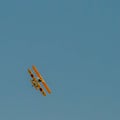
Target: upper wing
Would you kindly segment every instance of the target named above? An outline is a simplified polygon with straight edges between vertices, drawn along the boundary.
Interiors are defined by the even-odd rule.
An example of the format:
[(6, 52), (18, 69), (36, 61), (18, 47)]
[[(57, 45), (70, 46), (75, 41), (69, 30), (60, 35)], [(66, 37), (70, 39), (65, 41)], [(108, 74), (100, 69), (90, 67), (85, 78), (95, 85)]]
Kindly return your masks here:
[(44, 80), (41, 75), (38, 71), (36, 67), (33, 65), (32, 68), (36, 74), (39, 78), (46, 89), (48, 93), (51, 93), (51, 90), (50, 89)]
[(41, 87), (39, 82), (37, 81), (32, 72), (29, 68), (28, 71), (28, 72), (34, 81), (37, 82), (38, 86), (39, 89), (43, 96), (46, 96), (46, 93), (42, 87)]

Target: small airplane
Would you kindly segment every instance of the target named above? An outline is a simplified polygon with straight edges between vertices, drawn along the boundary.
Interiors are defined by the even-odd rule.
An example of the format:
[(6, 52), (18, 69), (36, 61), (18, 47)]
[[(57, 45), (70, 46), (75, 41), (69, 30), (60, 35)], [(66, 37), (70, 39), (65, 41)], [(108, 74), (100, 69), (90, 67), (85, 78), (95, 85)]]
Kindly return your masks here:
[(45, 95), (46, 97), (46, 93), (43, 88), (42, 88), (40, 83), (42, 83), (46, 90), (50, 95), (51, 91), (50, 89), (41, 75), (35, 66), (33, 64), (32, 68), (33, 70), (36, 75), (36, 78), (34, 75), (32, 71), (28, 68), (28, 72), (30, 75), (32, 79), (31, 81), (32, 85), (36, 90), (40, 90), (40, 91), (44, 97)]

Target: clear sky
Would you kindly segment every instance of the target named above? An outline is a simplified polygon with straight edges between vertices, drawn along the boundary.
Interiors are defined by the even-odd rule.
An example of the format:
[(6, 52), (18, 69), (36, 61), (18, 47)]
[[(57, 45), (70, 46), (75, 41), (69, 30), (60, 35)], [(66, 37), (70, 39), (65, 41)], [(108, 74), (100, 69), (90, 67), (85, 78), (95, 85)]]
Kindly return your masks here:
[[(0, 0), (0, 120), (77, 120), (120, 120), (120, 48), (120, 0), (41, 0)], [(34, 63), (37, 67), (52, 90), (52, 94), (44, 97), (30, 85), (30, 77), (27, 72), (27, 69), (31, 67)]]

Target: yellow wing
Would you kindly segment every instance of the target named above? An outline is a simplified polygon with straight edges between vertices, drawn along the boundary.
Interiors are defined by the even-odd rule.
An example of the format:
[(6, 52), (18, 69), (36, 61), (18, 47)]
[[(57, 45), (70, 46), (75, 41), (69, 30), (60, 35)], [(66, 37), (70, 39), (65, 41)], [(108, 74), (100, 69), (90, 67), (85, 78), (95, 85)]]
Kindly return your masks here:
[(29, 68), (28, 71), (28, 72), (34, 81), (37, 82), (38, 87), (43, 96), (46, 96), (46, 94), (43, 88), (41, 87), (39, 82), (37, 81), (32, 72)]
[(42, 77), (40, 73), (39, 73), (37, 69), (33, 64), (32, 68), (36, 74), (37, 76), (37, 78), (38, 76), (41, 81), (43, 85), (46, 89), (49, 94), (51, 93), (51, 90), (50, 89), (43, 78)]

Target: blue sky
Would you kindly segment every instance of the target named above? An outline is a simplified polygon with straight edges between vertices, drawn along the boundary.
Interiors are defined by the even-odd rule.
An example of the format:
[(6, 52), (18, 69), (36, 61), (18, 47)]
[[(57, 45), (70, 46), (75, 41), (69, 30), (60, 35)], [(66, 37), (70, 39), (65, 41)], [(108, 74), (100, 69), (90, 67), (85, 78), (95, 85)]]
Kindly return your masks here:
[[(0, 82), (0, 119), (5, 120), (24, 120), (28, 119), (31, 120), (35, 119), (50, 120), (102, 120), (120, 120), (120, 93), (119, 95), (120, 87), (119, 88), (120, 81), (120, 57), (119, 53), (120, 49), (120, 15), (119, 13), (120, 9), (118, 0), (73, 0), (62, 0), (58, 1), (54, 0), (51, 1), (47, 0), (22, 0), (18, 1), (14, 0), (1, 0), (0, 4), (0, 73), (1, 77)], [(37, 67), (52, 90), (52, 94), (44, 97), (32, 87), (29, 81), (30, 77), (27, 72), (27, 69), (31, 67), (34, 63)]]

